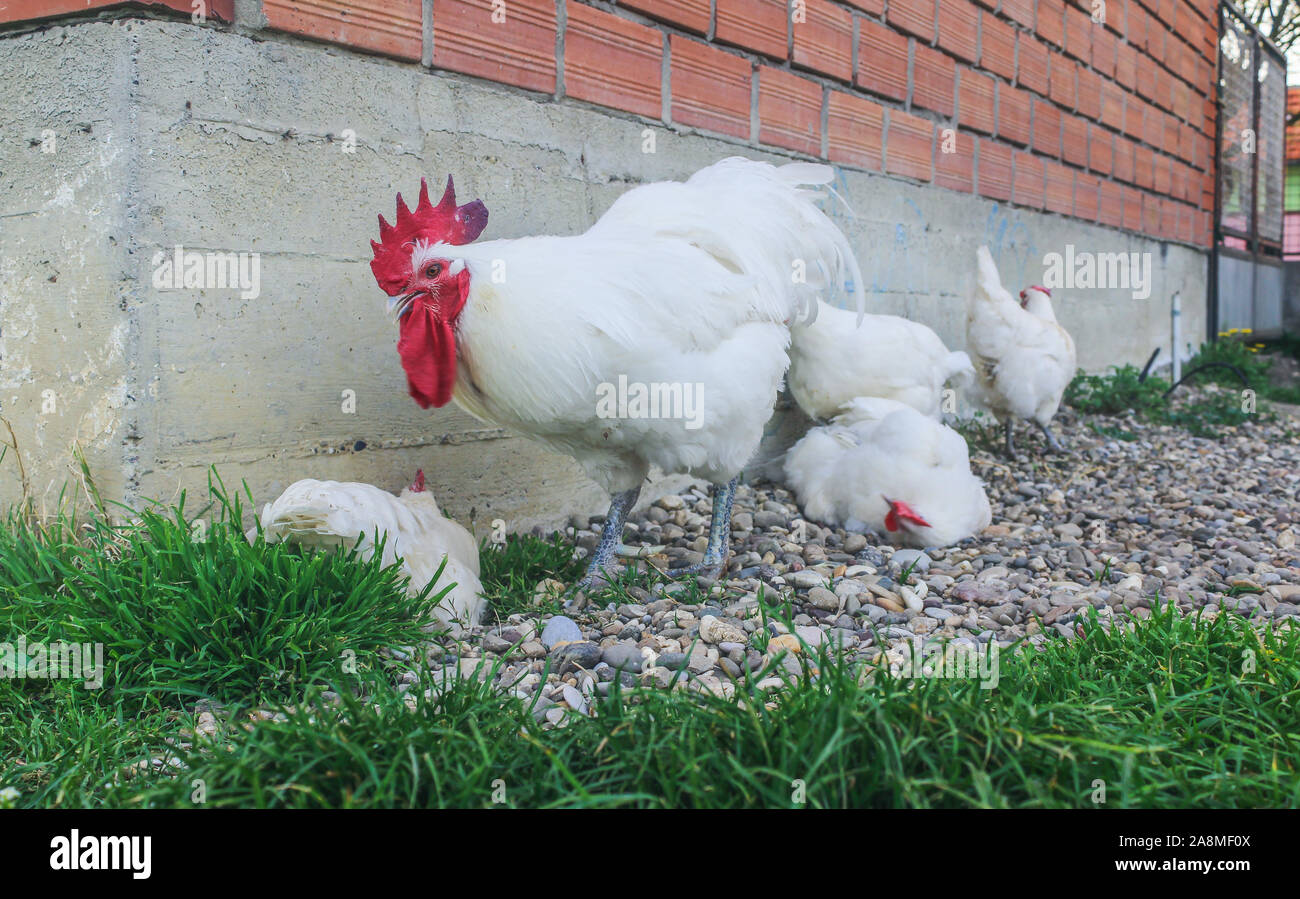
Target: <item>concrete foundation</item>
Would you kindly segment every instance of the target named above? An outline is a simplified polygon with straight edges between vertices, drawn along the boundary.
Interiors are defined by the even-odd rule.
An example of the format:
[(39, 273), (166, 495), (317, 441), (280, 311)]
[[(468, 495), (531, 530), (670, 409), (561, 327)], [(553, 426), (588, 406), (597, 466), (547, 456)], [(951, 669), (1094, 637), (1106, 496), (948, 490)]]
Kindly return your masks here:
[[(260, 503), (300, 476), (363, 480), (395, 490), (423, 467), (440, 501), (463, 521), (473, 514), (481, 532), (496, 517), (514, 531), (603, 508), (606, 497), (571, 463), (522, 438), (485, 427), (454, 408), (424, 413), (407, 397), (391, 324), (368, 266), (377, 213), (391, 214), (396, 190), (413, 197), (423, 174), (439, 184), (452, 172), (462, 199), (481, 197), (492, 211), (486, 238), (582, 231), (630, 185), (680, 177), (729, 154), (780, 159), (754, 146), (656, 127), (653, 152), (646, 152), (645, 123), (628, 116), (342, 50), (141, 17), (54, 27), (0, 38), (0, 410), (13, 427), (31, 495), (47, 508), (72, 476), (73, 450), (83, 451), (103, 495), (133, 505), (201, 489), (213, 464), (229, 486), (245, 479)], [(843, 170), (836, 186), (853, 210), (833, 213), (855, 242), (874, 308), (930, 323), (953, 348), (964, 346), (964, 305), (979, 243), (991, 245), (1009, 288), (1043, 280), (1043, 255), (1056, 251), (1150, 253), (1154, 278), (1149, 298), (1136, 301), (1128, 290), (1060, 290), (1057, 315), (1074, 334), (1085, 369), (1144, 360), (1154, 346), (1168, 347), (1170, 297), (1182, 293), (1183, 334), (1198, 344), (1205, 331), (1206, 257), (1201, 251), (895, 179)], [(155, 275), (178, 245), (192, 251), (258, 254), (260, 291), (155, 287)], [(20, 498), (24, 490), (12, 452), (0, 465), (0, 508)]]

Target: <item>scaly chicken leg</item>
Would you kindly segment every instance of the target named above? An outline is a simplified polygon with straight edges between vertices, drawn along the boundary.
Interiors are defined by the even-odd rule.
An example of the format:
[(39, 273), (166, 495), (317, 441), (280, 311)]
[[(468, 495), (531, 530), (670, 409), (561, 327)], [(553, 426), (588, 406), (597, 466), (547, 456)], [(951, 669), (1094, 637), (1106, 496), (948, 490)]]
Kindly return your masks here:
[(625, 547), (622, 543), (622, 535), (627, 515), (638, 499), (641, 488), (640, 483), (635, 487), (613, 495), (604, 524), (600, 541), (584, 576), (576, 585), (578, 589), (588, 589), (594, 586), (603, 586), (617, 570), (612, 567), (614, 557), (622, 550), (627, 550), (626, 554), (633, 554), (630, 547)]
[(699, 564), (676, 570), (673, 574), (703, 574), (709, 577), (716, 578), (720, 576), (724, 568), (729, 549), (729, 540), (732, 509), (738, 482), (738, 476), (724, 485), (715, 485), (709, 537), (703, 561)]
[(1053, 434), (1048, 426), (1040, 422), (1035, 422), (1046, 438), (1049, 446), (1053, 451), (1060, 452), (1064, 452), (1065, 448)]

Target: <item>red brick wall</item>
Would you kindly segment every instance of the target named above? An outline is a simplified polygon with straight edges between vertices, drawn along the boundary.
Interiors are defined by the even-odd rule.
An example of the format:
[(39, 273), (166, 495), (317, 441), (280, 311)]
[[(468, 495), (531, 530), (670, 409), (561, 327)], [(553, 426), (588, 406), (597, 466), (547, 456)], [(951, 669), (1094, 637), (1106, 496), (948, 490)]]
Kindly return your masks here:
[[(1201, 246), (1209, 246), (1213, 187), (1215, 4), (1212, 0), (1106, 0), (1104, 23), (1092, 20), (1092, 0), (649, 0), (594, 4), (575, 0), (433, 0), (432, 33), (424, 33), (421, 0), (262, 0), (268, 28), (419, 62), (566, 99), (759, 144), (866, 170)], [(0, 23), (86, 9), (87, 0), (6, 0), (0, 3)], [(233, 0), (210, 0), (211, 19), (229, 21)], [(146, 0), (150, 4), (189, 12), (189, 0)], [(89, 0), (94, 8), (128, 4)]]

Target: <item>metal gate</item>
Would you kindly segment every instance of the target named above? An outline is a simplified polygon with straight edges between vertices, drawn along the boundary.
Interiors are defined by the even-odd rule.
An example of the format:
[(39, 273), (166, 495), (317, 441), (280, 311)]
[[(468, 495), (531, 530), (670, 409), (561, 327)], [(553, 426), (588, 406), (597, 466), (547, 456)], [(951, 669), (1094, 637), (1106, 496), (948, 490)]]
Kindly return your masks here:
[(1282, 255), (1286, 96), (1286, 65), (1284, 55), (1227, 1), (1220, 4), (1217, 120), (1215, 247), (1212, 257), (1214, 294), (1209, 321), (1210, 339), (1229, 330), (1250, 330), (1263, 337), (1282, 333), (1284, 282)]

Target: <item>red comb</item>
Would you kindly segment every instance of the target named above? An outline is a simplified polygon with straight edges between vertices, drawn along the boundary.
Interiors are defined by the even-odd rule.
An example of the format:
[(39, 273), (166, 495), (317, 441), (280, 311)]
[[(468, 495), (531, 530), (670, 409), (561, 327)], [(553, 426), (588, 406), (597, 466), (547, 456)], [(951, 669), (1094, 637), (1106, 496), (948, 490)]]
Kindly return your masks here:
[(410, 487), (410, 491), (416, 493), (425, 491), (425, 476), (423, 470), (417, 470), (416, 478)]
[(1042, 292), (1050, 298), (1051, 296), (1051, 291), (1045, 287), (1038, 285), (1030, 285), (1030, 286), (1022, 290), (1019, 295), (1023, 301), (1028, 290), (1036, 290)]
[(414, 211), (409, 210), (401, 195), (397, 194), (395, 223), (391, 226), (380, 214), (379, 219), (380, 241), (371, 241), (374, 257), (371, 263), (372, 271), (380, 287), (392, 297), (402, 292), (410, 278), (410, 254), (416, 242), (466, 244), (476, 239), (487, 225), (488, 211), (479, 199), (460, 207), (456, 205), (453, 181), (449, 175), (444, 195), (436, 207), (430, 203), (426, 181), (422, 178), (418, 204)]

